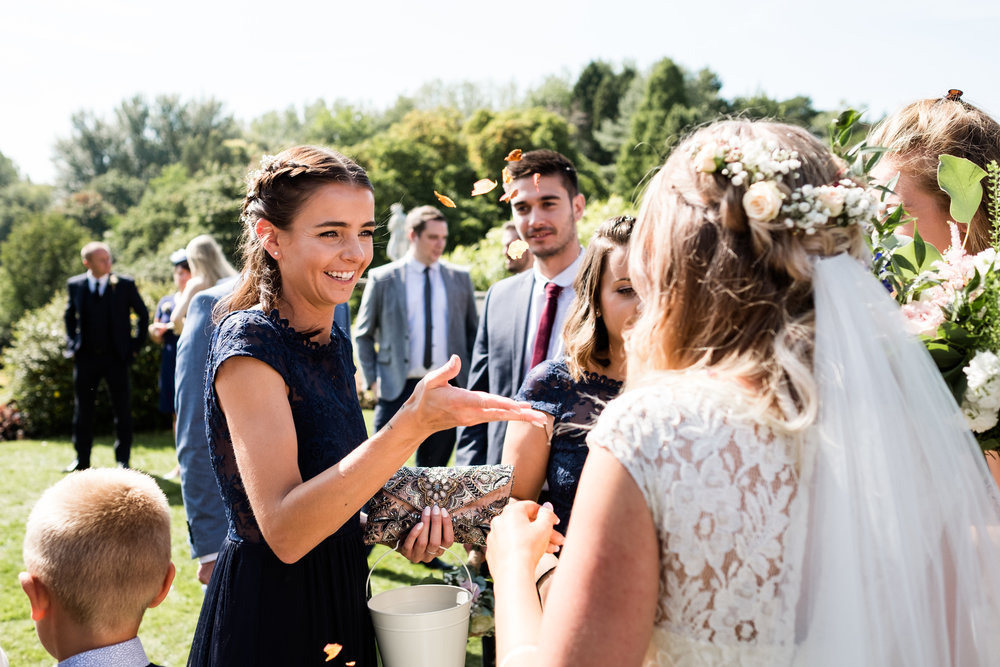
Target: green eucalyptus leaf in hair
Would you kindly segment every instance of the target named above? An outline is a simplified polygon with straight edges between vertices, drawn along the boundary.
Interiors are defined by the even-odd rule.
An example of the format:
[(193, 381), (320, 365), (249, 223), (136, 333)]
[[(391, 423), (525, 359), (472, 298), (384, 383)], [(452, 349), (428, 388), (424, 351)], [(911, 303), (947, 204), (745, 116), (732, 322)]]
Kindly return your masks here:
[(982, 200), (983, 192), (981, 182), (987, 172), (969, 160), (949, 155), (940, 155), (937, 176), (939, 186), (948, 193), (951, 199), (950, 214), (954, 221), (967, 224), (972, 220)]

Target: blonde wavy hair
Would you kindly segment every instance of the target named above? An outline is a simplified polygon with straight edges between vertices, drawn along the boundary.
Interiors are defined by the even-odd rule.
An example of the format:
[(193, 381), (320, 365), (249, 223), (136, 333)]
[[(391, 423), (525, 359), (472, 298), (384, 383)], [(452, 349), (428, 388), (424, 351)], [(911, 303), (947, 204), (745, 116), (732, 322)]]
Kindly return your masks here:
[[(939, 156), (945, 154), (965, 158), (985, 169), (990, 160), (1000, 162), (1000, 124), (985, 112), (959, 98), (944, 97), (916, 101), (888, 116), (875, 126), (869, 134), (867, 143), (888, 149), (885, 157), (892, 160), (897, 168), (914, 180), (915, 185), (935, 199), (944, 216), (948, 215), (950, 200), (948, 194), (938, 186), (937, 171)], [(971, 253), (977, 253), (991, 246), (991, 231), (988, 212), (992, 202), (989, 190), (985, 187), (983, 199), (969, 226), (964, 248)]]
[(643, 305), (626, 341), (628, 387), (634, 387), (665, 371), (706, 369), (735, 379), (750, 388), (753, 411), (794, 432), (812, 424), (818, 408), (812, 365), (815, 320), (812, 293), (812, 257), (849, 253), (859, 259), (867, 254), (860, 226), (818, 228), (814, 234), (748, 219), (741, 202), (749, 184), (735, 185), (723, 174), (698, 172), (692, 156), (697, 146), (733, 137), (741, 142), (761, 140), (798, 153), (801, 167), (778, 186), (788, 195), (794, 187), (834, 184), (844, 177), (845, 167), (824, 145), (804, 129), (776, 122), (727, 120), (701, 128), (679, 145), (652, 180), (644, 197), (632, 241), (629, 263), (630, 277)]

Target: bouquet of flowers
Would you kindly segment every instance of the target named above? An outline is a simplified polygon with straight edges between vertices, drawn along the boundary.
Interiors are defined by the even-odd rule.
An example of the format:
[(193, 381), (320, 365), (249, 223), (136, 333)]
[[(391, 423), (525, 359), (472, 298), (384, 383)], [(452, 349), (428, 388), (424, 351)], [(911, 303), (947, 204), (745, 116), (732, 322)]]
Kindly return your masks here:
[[(966, 254), (957, 224), (951, 223), (951, 245), (943, 254), (924, 242), (915, 229), (912, 240), (897, 235), (894, 230), (906, 221), (901, 207), (897, 207), (876, 228), (873, 234), (874, 270), (900, 303), (911, 331), (920, 336), (937, 365), (983, 449), (988, 451), (1000, 448), (1000, 308), (1000, 269), (996, 249), (1000, 244), (997, 232), (1000, 214), (992, 212), (993, 246), (975, 255)], [(965, 159), (944, 155), (939, 158), (938, 183), (951, 197), (951, 218), (968, 225), (979, 206), (983, 195), (981, 181), (987, 176), (992, 195), (1000, 194), (1000, 168), (994, 163), (984, 170)], [(884, 190), (891, 190), (892, 182)]]

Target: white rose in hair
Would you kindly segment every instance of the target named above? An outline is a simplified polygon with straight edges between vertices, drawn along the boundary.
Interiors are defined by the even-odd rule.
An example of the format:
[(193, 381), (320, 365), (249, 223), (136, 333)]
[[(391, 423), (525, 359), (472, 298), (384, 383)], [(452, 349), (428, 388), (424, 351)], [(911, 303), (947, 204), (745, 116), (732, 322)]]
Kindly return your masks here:
[(836, 187), (826, 187), (821, 189), (818, 195), (818, 199), (821, 205), (829, 211), (829, 216), (834, 218), (838, 216), (843, 212), (845, 203), (845, 193), (842, 188)]
[(769, 222), (777, 216), (781, 208), (783, 197), (781, 192), (773, 181), (761, 181), (750, 186), (742, 199), (742, 204), (747, 216), (751, 219), (763, 222)]
[(696, 171), (707, 173), (714, 173), (717, 168), (718, 147), (713, 145), (706, 145), (700, 149), (695, 158), (694, 161)]

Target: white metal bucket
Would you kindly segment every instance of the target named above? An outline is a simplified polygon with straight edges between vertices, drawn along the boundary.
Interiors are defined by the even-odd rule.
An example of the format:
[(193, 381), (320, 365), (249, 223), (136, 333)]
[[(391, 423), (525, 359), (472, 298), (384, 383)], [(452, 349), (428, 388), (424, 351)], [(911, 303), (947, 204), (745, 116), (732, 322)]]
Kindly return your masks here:
[[(383, 667), (464, 667), (472, 596), (468, 590), (457, 586), (426, 584), (420, 584), (382, 592), (373, 596), (368, 602)], [(369, 572), (369, 579), (377, 563), (392, 551), (388, 551), (376, 560)]]

